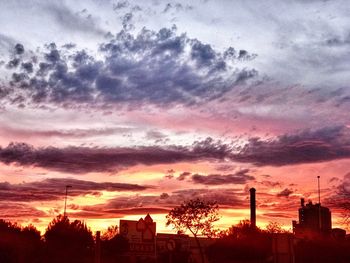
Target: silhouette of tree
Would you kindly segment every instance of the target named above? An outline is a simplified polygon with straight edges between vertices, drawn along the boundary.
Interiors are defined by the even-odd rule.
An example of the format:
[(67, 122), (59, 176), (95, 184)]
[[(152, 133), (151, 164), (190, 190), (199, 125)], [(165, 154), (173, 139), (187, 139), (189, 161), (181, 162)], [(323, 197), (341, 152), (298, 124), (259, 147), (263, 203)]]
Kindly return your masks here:
[(271, 235), (262, 231), (258, 228), (252, 228), (249, 220), (242, 220), (237, 224), (232, 226), (226, 231), (221, 234), (220, 238), (218, 238), (214, 244), (210, 245), (207, 249), (208, 260), (211, 262), (271, 262), (267, 259), (272, 256), (271, 243)]
[(30, 225), (26, 227), (22, 227), (15, 223), (11, 223), (0, 219), (0, 263), (10, 263), (14, 262), (19, 263), (36, 263), (41, 262), (41, 249), (42, 245), (40, 233), (34, 226)]
[(240, 220), (237, 224), (230, 227), (227, 232), (227, 236), (230, 236), (236, 238), (241, 238), (251, 236), (261, 231), (260, 228), (257, 227), (253, 228), (251, 226), (250, 220), (244, 219), (245, 220)]
[(116, 235), (109, 239), (102, 240), (101, 243), (101, 252), (102, 262), (108, 263), (110, 262), (117, 263), (128, 262), (128, 260), (125, 255), (125, 254), (128, 250), (129, 245), (128, 241), (123, 235), (117, 234)]
[(266, 225), (266, 230), (265, 230), (266, 232), (271, 234), (282, 233), (288, 233), (288, 231), (283, 229), (281, 224), (277, 222), (271, 222), (273, 221), (269, 222), (267, 226)]
[(44, 235), (44, 237), (46, 244), (46, 261), (54, 263), (58, 262), (75, 263), (85, 263), (92, 262), (93, 258), (93, 247), (94, 243), (92, 233), (85, 223), (79, 220), (70, 221), (68, 217), (59, 215), (49, 224)]
[(347, 188), (346, 189), (346, 184), (342, 183), (344, 184), (339, 185), (335, 195), (331, 198), (327, 200), (330, 205), (341, 209), (341, 216), (339, 222), (347, 231), (350, 231), (350, 194)]
[(119, 230), (117, 225), (113, 225), (108, 227), (106, 231), (102, 232), (101, 239), (101, 252), (102, 262), (109, 263), (113, 263), (117, 262), (120, 263), (124, 262), (128, 262), (128, 260), (125, 254), (128, 250), (128, 245), (129, 247), (128, 241), (124, 236), (120, 235), (118, 230)]
[(172, 209), (166, 217), (167, 221), (166, 226), (173, 225), (173, 227), (179, 231), (187, 230), (191, 232), (194, 237), (201, 255), (201, 259), (202, 263), (204, 263), (204, 254), (200, 243), (198, 237), (200, 235), (211, 237), (216, 232), (213, 229), (213, 223), (219, 219), (218, 212), (218, 206), (216, 202), (207, 201), (203, 201), (199, 199), (194, 200), (190, 200), (183, 203), (179, 206)]
[(119, 233), (118, 226), (116, 225), (111, 225), (113, 226), (109, 226), (106, 231), (102, 232), (101, 239), (102, 240), (109, 240), (113, 238)]

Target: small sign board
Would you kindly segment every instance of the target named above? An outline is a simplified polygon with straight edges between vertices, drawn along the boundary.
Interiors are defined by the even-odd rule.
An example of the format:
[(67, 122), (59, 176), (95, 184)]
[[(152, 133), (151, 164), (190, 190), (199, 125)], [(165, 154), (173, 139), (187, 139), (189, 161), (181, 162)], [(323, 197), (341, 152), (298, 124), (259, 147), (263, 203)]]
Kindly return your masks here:
[(120, 232), (124, 237), (128, 239), (129, 245), (129, 252), (135, 255), (151, 255), (155, 253), (155, 244), (156, 224), (148, 214), (145, 219), (141, 218), (137, 221), (127, 220), (120, 220)]

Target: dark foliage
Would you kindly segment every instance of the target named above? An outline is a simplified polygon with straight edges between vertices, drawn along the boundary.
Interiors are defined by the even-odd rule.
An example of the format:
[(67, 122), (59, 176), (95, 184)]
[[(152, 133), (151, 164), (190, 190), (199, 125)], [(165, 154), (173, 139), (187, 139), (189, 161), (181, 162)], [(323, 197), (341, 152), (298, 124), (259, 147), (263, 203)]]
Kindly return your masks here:
[(334, 262), (341, 263), (350, 262), (350, 243), (345, 241), (340, 242), (333, 240), (300, 240), (295, 244), (296, 263), (323, 263)]
[(203, 250), (197, 235), (203, 234), (202, 235), (210, 237), (215, 234), (213, 227), (213, 223), (219, 220), (218, 210), (218, 206), (216, 202), (210, 201), (206, 201), (198, 199), (183, 202), (180, 206), (173, 208), (166, 217), (167, 221), (166, 226), (173, 225), (175, 229), (180, 232), (184, 230), (189, 230), (194, 237), (201, 255), (201, 262), (204, 263), (205, 262)]
[(125, 237), (119, 234), (116, 234), (115, 236), (109, 239), (103, 240), (101, 242), (101, 261), (107, 263), (119, 263), (128, 262), (127, 259), (126, 253), (128, 250), (128, 245), (129, 247), (128, 241)]
[(11, 223), (0, 219), (0, 263), (37, 263), (41, 262), (42, 249), (42, 245), (40, 233), (34, 226), (30, 225), (26, 227), (22, 227), (16, 224)]
[(272, 257), (272, 241), (271, 234), (262, 231), (258, 228), (251, 228), (249, 220), (244, 220), (232, 227), (225, 233), (213, 244), (207, 248), (206, 253), (210, 262), (250, 262), (248, 263), (257, 262), (269, 262)]
[(67, 217), (59, 215), (50, 223), (44, 235), (45, 243), (45, 262), (58, 263), (58, 262), (73, 263), (88, 263), (93, 262), (94, 246), (94, 242), (92, 234), (89, 228), (82, 221), (76, 220), (72, 222)]

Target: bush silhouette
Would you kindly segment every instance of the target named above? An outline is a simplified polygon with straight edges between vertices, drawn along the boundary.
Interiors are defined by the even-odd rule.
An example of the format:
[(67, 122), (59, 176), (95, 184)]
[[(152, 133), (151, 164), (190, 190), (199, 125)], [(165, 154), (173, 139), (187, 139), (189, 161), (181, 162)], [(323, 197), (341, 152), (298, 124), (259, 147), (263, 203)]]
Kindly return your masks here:
[(22, 227), (16, 224), (11, 223), (0, 219), (0, 263), (37, 263), (41, 262), (42, 249), (42, 245), (40, 233), (34, 226), (30, 225), (26, 227)]
[(45, 258), (45, 262), (58, 263), (58, 262), (73, 263), (88, 263), (93, 262), (93, 252), (94, 242), (92, 233), (85, 223), (79, 220), (77, 220), (70, 222), (69, 218), (65, 216), (59, 215), (50, 223), (44, 235), (46, 249)]

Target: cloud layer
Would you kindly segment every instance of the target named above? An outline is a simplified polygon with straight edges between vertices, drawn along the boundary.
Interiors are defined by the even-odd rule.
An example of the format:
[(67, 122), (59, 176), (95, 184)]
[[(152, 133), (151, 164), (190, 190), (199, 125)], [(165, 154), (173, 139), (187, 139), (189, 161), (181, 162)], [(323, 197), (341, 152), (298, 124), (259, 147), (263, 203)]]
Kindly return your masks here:
[(238, 68), (239, 62), (254, 59), (253, 55), (244, 50), (236, 50), (231, 47), (221, 53), (213, 49), (211, 45), (203, 43), (199, 40), (190, 38), (185, 34), (177, 35), (175, 26), (171, 29), (163, 28), (157, 32), (143, 28), (136, 36), (123, 29), (111, 40), (100, 45), (98, 58), (84, 50), (76, 50), (70, 46), (59, 48), (53, 43), (46, 46), (46, 51), (37, 54), (29, 59), (22, 44), (17, 44), (12, 59), (7, 62), (7, 69), (12, 72), (11, 81), (3, 87), (7, 94), (3, 99), (7, 98), (10, 102), (24, 106), (28, 104), (40, 105), (51, 104), (69, 107), (76, 105), (127, 105), (131, 107), (137, 107), (148, 104), (160, 106), (170, 106), (176, 104), (190, 104), (203, 103), (220, 97), (237, 86), (243, 85), (258, 74), (255, 69)]
[[(35, 148), (25, 143), (12, 143), (4, 148), (0, 148), (0, 162), (7, 164), (15, 164), (23, 166), (33, 166), (70, 173), (107, 172), (113, 172), (140, 164), (147, 165), (166, 164), (209, 160), (230, 161), (248, 163), (259, 166), (264, 166), (268, 165), (279, 166), (328, 161), (346, 158), (350, 158), (350, 129), (341, 125), (336, 127), (329, 127), (317, 130), (307, 130), (292, 135), (288, 134), (270, 139), (252, 138), (244, 146), (237, 146), (237, 142), (225, 143), (208, 138), (202, 141), (198, 141), (189, 146), (156, 146), (101, 148), (77, 147), (58, 148), (54, 147)], [(242, 171), (242, 174), (216, 175), (205, 176), (200, 175), (192, 176), (193, 181), (205, 184), (217, 184), (226, 180), (243, 183), (252, 178)], [(190, 174), (183, 174), (178, 180), (182, 180)]]
[(294, 134), (286, 134), (270, 140), (263, 140), (259, 138), (252, 138), (242, 149), (236, 157), (237, 161), (252, 163), (256, 165), (269, 165), (278, 166), (318, 162), (327, 161), (345, 158), (350, 158), (350, 130), (348, 127), (340, 126), (328, 127), (316, 130), (307, 130)]
[(19, 202), (46, 201), (58, 200), (63, 198), (66, 185), (72, 186), (69, 191), (70, 196), (99, 195), (101, 191), (143, 191), (149, 188), (148, 186), (143, 186), (135, 184), (120, 183), (104, 182), (100, 183), (96, 182), (67, 178), (52, 178), (48, 179), (45, 179), (41, 181), (28, 182), (28, 183), (13, 184), (6, 182), (0, 183), (0, 198), (3, 200)]

